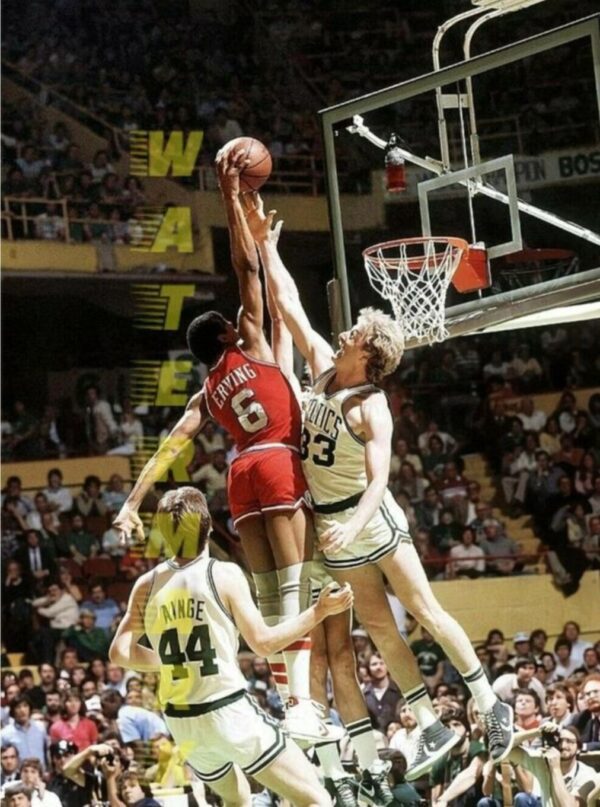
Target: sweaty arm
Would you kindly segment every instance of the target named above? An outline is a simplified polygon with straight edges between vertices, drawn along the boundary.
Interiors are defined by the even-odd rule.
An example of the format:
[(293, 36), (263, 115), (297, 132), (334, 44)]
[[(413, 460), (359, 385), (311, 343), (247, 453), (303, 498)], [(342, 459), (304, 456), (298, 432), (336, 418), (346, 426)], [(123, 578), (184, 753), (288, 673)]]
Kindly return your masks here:
[(245, 194), (245, 203), (249, 228), (256, 242), (267, 280), (267, 285), (271, 290), (276, 304), (299, 350), (308, 363), (314, 379), (332, 366), (333, 349), (312, 327), (301, 302), (296, 284), (280, 257), (277, 246), (282, 222), (272, 227), (275, 211), (270, 211), (268, 215), (264, 216), (262, 200), (258, 194)]
[(160, 659), (157, 653), (147, 646), (142, 646), (139, 642), (145, 636), (144, 617), (144, 612), (152, 583), (152, 573), (146, 573), (136, 581), (130, 596), (126, 613), (118, 626), (109, 650), (109, 657), (111, 662), (128, 669), (143, 672), (154, 672), (160, 670)]
[(144, 530), (142, 522), (138, 515), (138, 510), (145, 496), (157, 481), (161, 479), (179, 454), (184, 450), (201, 428), (208, 416), (204, 402), (203, 392), (199, 392), (190, 399), (184, 414), (158, 449), (143, 468), (136, 483), (113, 523), (114, 527), (121, 537), (128, 537), (134, 532), (142, 542), (144, 538)]
[(349, 586), (338, 588), (334, 582), (323, 589), (316, 604), (308, 608), (299, 615), (284, 621), (275, 626), (267, 626), (253, 601), (247, 580), (239, 567), (231, 563), (215, 564), (215, 582), (222, 601), (231, 614), (240, 632), (252, 650), (260, 656), (265, 657), (281, 650), (293, 642), (308, 634), (319, 623), (327, 617), (346, 610), (352, 606), (353, 594)]
[(247, 161), (242, 150), (221, 150), (216, 159), (220, 188), (226, 211), (229, 235), (232, 264), (238, 280), (241, 305), (238, 317), (238, 328), (243, 341), (243, 346), (257, 358), (272, 362), (272, 354), (263, 333), (263, 310), (262, 287), (260, 279), (260, 263), (255, 242), (247, 224), (245, 212), (240, 202), (239, 176)]
[(444, 805), (450, 801), (467, 792), (478, 780), (482, 776), (483, 772), (484, 763), (480, 755), (473, 758), (467, 768), (458, 773), (446, 790), (443, 793), (437, 804)]
[[(380, 505), (387, 487), (391, 454), (391, 441), (393, 425), (387, 401), (383, 394), (373, 394), (360, 403), (359, 419), (354, 429), (365, 442), (365, 467), (367, 479), (367, 488), (362, 496), (355, 512), (349, 520), (343, 524), (338, 523), (323, 532), (319, 540), (319, 548), (333, 554), (352, 542), (374, 515)], [(349, 417), (354, 413), (350, 410)]]

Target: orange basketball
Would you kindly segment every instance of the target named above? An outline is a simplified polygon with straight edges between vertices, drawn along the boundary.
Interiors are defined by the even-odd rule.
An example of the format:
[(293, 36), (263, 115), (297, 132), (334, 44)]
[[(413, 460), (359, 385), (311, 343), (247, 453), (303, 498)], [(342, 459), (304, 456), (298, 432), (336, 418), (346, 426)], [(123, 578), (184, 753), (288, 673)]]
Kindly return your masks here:
[(259, 190), (268, 179), (272, 170), (272, 159), (269, 151), (261, 142), (254, 138), (243, 136), (230, 141), (224, 146), (227, 150), (232, 149), (237, 150), (244, 149), (246, 158), (250, 161), (240, 174), (240, 189), (242, 193)]

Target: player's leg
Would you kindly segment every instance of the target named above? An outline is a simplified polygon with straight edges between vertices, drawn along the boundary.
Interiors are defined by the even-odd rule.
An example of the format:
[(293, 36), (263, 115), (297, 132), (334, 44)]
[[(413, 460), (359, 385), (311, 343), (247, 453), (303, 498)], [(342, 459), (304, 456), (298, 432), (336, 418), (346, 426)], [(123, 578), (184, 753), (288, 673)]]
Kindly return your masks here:
[(400, 687), (406, 700), (411, 706), (422, 732), (419, 750), (406, 776), (409, 780), (418, 778), (459, 741), (459, 736), (442, 725), (435, 712), (414, 656), (403, 637), (399, 633), (386, 595), (380, 570), (374, 565), (364, 565), (357, 568), (331, 570), (332, 575), (341, 583), (349, 582), (353, 589), (355, 609), (361, 622), (368, 631), (387, 665), (391, 676)]
[[(356, 807), (356, 782), (344, 769), (341, 760), (338, 743), (334, 740), (315, 744), (315, 750), (325, 781), (325, 785), (332, 797), (336, 807)], [(313, 701), (321, 704), (324, 713), (329, 713), (329, 708), (327, 694), (327, 679), (329, 667), (325, 629), (326, 620), (311, 631), (311, 661), (310, 665), (311, 693)], [(316, 597), (313, 591), (313, 599)]]
[(245, 775), (237, 765), (233, 765), (229, 772), (222, 778), (208, 783), (210, 787), (223, 801), (225, 807), (251, 807), (251, 791), (249, 783)]
[(298, 807), (309, 807), (313, 805), (320, 807), (331, 807), (331, 800), (327, 792), (319, 782), (315, 769), (307, 759), (297, 745), (292, 741), (287, 743), (284, 751), (268, 766), (259, 772), (252, 775), (257, 781)]
[[(275, 562), (262, 516), (252, 516), (243, 520), (236, 525), (242, 546), (252, 573), (257, 595), (257, 605), (267, 625), (272, 626), (278, 624), (281, 618), (280, 609), (279, 584), (275, 567)], [(279, 652), (269, 655), (268, 660), (278, 693), (284, 705), (289, 696), (287, 673), (283, 652)]]
[(500, 702), (491, 687), (464, 629), (441, 607), (434, 594), (412, 543), (402, 542), (393, 553), (380, 560), (379, 565), (399, 600), (421, 625), (425, 627), (442, 647), (470, 690), (479, 708), (486, 725), (491, 754), (495, 761), (501, 761), (509, 754), (512, 743), (512, 711), (509, 706)]
[(359, 789), (359, 800), (376, 805), (386, 805), (391, 803), (394, 798), (387, 779), (390, 764), (379, 759), (371, 722), (356, 674), (356, 660), (351, 638), (351, 618), (350, 611), (327, 618), (323, 623), (326, 643), (326, 650), (333, 683), (336, 704), (352, 742), (362, 774)]
[[(265, 524), (276, 566), (279, 590), (281, 619), (288, 619), (298, 615), (311, 605), (311, 586), (310, 575), (312, 555), (312, 523), (303, 507), (291, 511), (265, 513)], [(307, 635), (283, 650), (287, 668), (290, 696), (295, 698), (310, 699), (310, 639)]]

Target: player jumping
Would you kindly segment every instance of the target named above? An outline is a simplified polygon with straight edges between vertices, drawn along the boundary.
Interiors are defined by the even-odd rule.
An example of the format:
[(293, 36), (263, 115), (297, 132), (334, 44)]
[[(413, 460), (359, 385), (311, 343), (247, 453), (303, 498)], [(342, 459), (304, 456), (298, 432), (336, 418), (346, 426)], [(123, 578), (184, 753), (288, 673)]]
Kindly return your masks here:
[[(214, 310), (194, 319), (187, 332), (188, 346), (195, 357), (210, 368), (202, 390), (191, 398), (184, 414), (154, 456), (147, 463), (113, 525), (125, 536), (135, 532), (143, 539), (143, 526), (137, 512), (144, 496), (211, 417), (233, 436), (239, 453), (229, 469), (228, 497), (231, 513), (254, 578), (260, 611), (270, 626), (300, 613), (310, 605), (310, 562), (312, 558), (312, 526), (307, 521), (305, 506), (306, 485), (298, 451), (301, 428), (301, 413), (295, 395), (276, 363), (263, 331), (263, 307), (258, 255), (239, 198), (239, 175), (246, 162), (242, 151), (222, 151), (217, 158), (219, 182), (227, 214), (233, 265), (238, 278), (241, 301), (237, 327)], [(284, 650), (285, 667), (279, 659), (270, 659), (279, 687), (290, 686), (285, 726), (294, 738), (310, 742), (340, 738), (343, 733), (338, 727), (326, 726), (317, 714), (310, 699), (310, 640), (303, 636)]]
[(241, 771), (300, 807), (311, 805), (328, 807), (331, 803), (313, 768), (294, 741), (287, 741), (278, 726), (250, 697), (237, 662), (239, 631), (256, 654), (267, 655), (296, 641), (326, 617), (347, 610), (353, 604), (350, 587), (324, 589), (316, 605), (274, 627), (268, 627), (255, 606), (245, 577), (239, 566), (210, 559), (207, 545), (211, 522), (204, 494), (190, 486), (165, 493), (158, 504), (157, 526), (174, 556), (138, 579), (131, 594), (126, 614), (117, 630), (110, 649), (111, 662), (136, 671), (160, 671), (159, 697), (168, 727), (188, 764), (228, 805), (251, 807), (250, 786)]
[(403, 337), (399, 326), (389, 316), (372, 309), (363, 309), (353, 329), (340, 335), (337, 353), (311, 326), (301, 303), (295, 283), (280, 258), (277, 247), (281, 222), (273, 228), (274, 210), (265, 217), (259, 195), (245, 195), (248, 223), (255, 239), (277, 305), (299, 349), (309, 365), (315, 382), (306, 404), (301, 449), (304, 470), (314, 504), (315, 522), (319, 544), (325, 555), (327, 568), (339, 582), (351, 582), (359, 618), (368, 630), (411, 707), (422, 730), (418, 751), (406, 778), (414, 780), (424, 773), (458, 741), (457, 736), (442, 725), (435, 713), (414, 656), (396, 628), (383, 585), (383, 573), (405, 608), (428, 630), (441, 645), (471, 691), (486, 723), (491, 755), (496, 762), (506, 758), (511, 749), (513, 716), (511, 708), (497, 699), (463, 629), (437, 602), (409, 535), (406, 517), (387, 488), (391, 449), (392, 419), (385, 395), (375, 385), (396, 368), (403, 354)]

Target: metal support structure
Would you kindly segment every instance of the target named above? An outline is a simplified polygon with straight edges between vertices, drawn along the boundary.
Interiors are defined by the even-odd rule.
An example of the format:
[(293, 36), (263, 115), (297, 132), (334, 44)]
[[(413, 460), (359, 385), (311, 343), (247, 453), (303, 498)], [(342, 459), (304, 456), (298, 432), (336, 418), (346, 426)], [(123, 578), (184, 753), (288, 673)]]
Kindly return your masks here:
[[(550, 212), (516, 198), (516, 186), (514, 186), (514, 195), (508, 195), (498, 190), (491, 185), (482, 181), (473, 184), (472, 180), (482, 174), (482, 164), (467, 169), (468, 177), (466, 171), (445, 172), (441, 163), (429, 157), (421, 158), (404, 148), (398, 147), (400, 153), (405, 161), (412, 163), (444, 178), (444, 182), (439, 184), (445, 186), (455, 183), (474, 190), (472, 195), (481, 194), (511, 207), (514, 200), (520, 211), (566, 231), (576, 236), (600, 246), (600, 234), (596, 233), (590, 229), (564, 219)], [(385, 149), (386, 141), (374, 135), (364, 123), (361, 116), (357, 115), (354, 119), (354, 123), (348, 127), (348, 131), (359, 135), (381, 149)], [(498, 159), (505, 160), (509, 158), (504, 157)]]
[[(600, 109), (600, 39), (599, 16), (593, 15), (474, 57), (468, 61), (455, 64), (421, 76), (328, 108), (320, 111), (324, 148), (325, 166), (331, 229), (332, 229), (334, 273), (340, 281), (345, 326), (349, 327), (351, 323), (351, 312), (344, 246), (343, 226), (338, 184), (335, 148), (335, 127), (351, 121), (355, 115), (360, 115), (452, 84), (463, 79), (472, 77), (589, 36), (592, 44), (598, 105)], [(497, 199), (499, 192), (482, 185), (478, 191)], [(531, 205), (527, 208), (524, 212), (533, 214)], [(442, 173), (442, 167), (433, 173)]]

